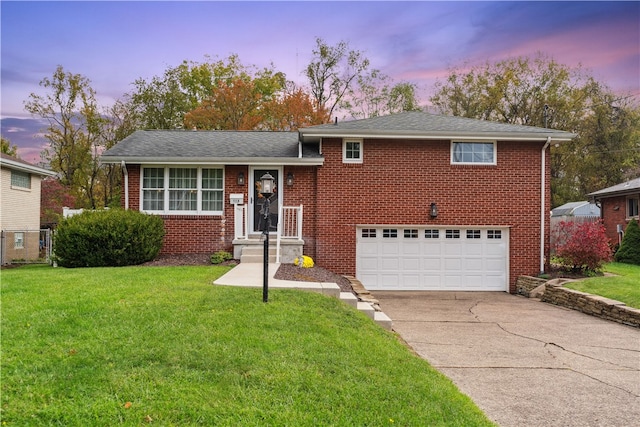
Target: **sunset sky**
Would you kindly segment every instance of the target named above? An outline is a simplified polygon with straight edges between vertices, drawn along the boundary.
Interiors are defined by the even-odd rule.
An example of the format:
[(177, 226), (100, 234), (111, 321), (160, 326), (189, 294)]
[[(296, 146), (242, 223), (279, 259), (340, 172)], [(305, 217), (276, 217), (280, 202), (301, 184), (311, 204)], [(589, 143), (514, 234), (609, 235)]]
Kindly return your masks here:
[(311, 59), (316, 36), (333, 45), (342, 40), (347, 41), (351, 48), (363, 51), (374, 67), (393, 78), (395, 82), (408, 81), (417, 84), (422, 104), (426, 105), (435, 81), (445, 79), (451, 66), (476, 65), (516, 56), (545, 53), (558, 62), (571, 66), (580, 64), (599, 80), (621, 94), (632, 94), (640, 98), (640, 2), (497, 2), (420, 1), (408, 2), (224, 2), (210, 1), (188, 2), (145, 1), (137, 2), (20, 2), (2, 1), (0, 5), (1, 21), (1, 134), (19, 147), (19, 155), (26, 160), (37, 162), (45, 140), (33, 136), (42, 125), (24, 110), (24, 103), (32, 92), (45, 94), (37, 84), (45, 77), (51, 77), (57, 66), (62, 65), (66, 71), (87, 77), (96, 91), (100, 105), (107, 106), (133, 88), (131, 84), (138, 78), (149, 79), (186, 60), (204, 62), (206, 58), (223, 59), (235, 52), (244, 64), (265, 67), (271, 64), (298, 84), (306, 84), (302, 72)]

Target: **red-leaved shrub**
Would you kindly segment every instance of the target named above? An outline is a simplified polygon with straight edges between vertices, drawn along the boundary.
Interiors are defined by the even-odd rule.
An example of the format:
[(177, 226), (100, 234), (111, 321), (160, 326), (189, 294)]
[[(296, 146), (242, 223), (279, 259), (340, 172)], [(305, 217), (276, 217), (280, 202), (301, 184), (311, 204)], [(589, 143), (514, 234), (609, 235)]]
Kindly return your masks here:
[(602, 221), (581, 223), (562, 221), (557, 226), (558, 238), (555, 249), (556, 255), (563, 266), (570, 268), (575, 271), (585, 270), (592, 271), (597, 271), (601, 269), (604, 263), (611, 261), (612, 257), (612, 252), (609, 246), (608, 241)]

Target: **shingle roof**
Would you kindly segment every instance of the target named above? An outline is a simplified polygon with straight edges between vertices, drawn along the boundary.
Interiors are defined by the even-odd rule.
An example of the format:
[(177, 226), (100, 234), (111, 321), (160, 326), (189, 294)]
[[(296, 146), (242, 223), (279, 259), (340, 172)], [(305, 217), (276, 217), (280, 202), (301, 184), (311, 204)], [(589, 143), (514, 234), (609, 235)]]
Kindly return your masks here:
[(301, 129), (300, 132), (305, 140), (321, 137), (341, 136), (384, 137), (395, 136), (399, 137), (447, 139), (452, 138), (476, 138), (545, 140), (548, 136), (557, 141), (568, 141), (577, 135), (568, 132), (545, 128), (510, 124), (451, 116), (436, 115), (423, 112), (405, 112), (379, 117), (320, 125)]
[(609, 197), (618, 195), (622, 195), (630, 193), (636, 193), (640, 192), (640, 177), (628, 181), (594, 192), (590, 193), (587, 195), (597, 199), (604, 197)]
[(197, 131), (175, 130), (141, 130), (134, 133), (121, 141), (102, 155), (102, 160), (107, 163), (111, 163), (124, 161), (129, 163), (208, 162), (218, 162), (228, 164), (238, 163), (245, 164), (257, 159), (264, 163), (271, 161), (281, 163), (305, 163), (322, 164), (322, 156), (305, 149), (305, 158), (299, 158), (298, 132), (234, 131)]

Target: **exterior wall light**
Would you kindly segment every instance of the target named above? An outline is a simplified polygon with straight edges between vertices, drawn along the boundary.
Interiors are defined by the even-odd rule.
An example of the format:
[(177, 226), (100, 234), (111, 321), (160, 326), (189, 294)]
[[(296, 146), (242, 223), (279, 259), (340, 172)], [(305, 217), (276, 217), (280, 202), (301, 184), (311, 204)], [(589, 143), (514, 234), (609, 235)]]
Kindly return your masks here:
[(294, 176), (292, 172), (288, 172), (286, 180), (287, 186), (293, 186), (294, 180)]
[(434, 219), (438, 216), (438, 211), (437, 204), (434, 202), (432, 202), (430, 206), (430, 216), (433, 220)]
[(240, 172), (237, 177), (237, 184), (241, 186), (245, 185), (245, 177), (244, 172)]

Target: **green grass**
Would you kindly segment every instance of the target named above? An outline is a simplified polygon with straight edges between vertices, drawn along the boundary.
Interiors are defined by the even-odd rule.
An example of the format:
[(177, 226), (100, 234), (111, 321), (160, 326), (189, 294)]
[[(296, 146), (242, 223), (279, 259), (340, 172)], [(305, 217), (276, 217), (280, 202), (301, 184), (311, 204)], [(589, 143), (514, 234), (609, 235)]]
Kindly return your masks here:
[(640, 266), (636, 265), (617, 263), (611, 263), (606, 265), (604, 271), (610, 273), (615, 274), (615, 276), (606, 276), (591, 278), (575, 282), (568, 283), (564, 286), (568, 288), (608, 298), (623, 302), (628, 306), (640, 309)]
[(482, 412), (446, 378), (400, 343), (394, 335), (379, 328), (365, 316), (333, 298), (307, 292), (271, 289), (269, 304), (262, 303), (261, 290), (213, 286), (211, 282), (226, 271), (228, 267), (142, 267), (65, 269), (37, 265), (2, 271), (1, 417), (3, 426), (87, 426), (142, 425), (181, 426), (204, 425), (229, 426), (430, 426), (441, 425), (464, 426), (492, 425)]

